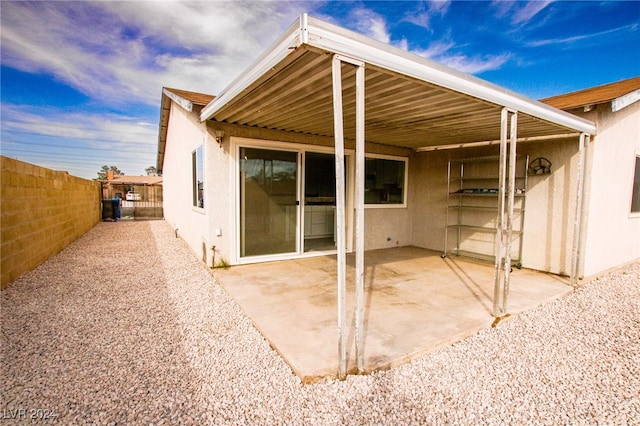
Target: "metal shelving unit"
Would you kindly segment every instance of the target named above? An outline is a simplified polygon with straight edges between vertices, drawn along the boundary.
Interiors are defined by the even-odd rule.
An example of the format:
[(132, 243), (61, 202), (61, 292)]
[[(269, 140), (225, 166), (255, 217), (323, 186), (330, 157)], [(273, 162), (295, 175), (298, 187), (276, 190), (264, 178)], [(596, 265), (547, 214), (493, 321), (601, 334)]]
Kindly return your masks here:
[[(495, 261), (495, 253), (499, 208), (498, 198), (499, 194), (499, 156), (487, 156), (453, 160), (449, 160), (447, 172), (447, 194), (445, 240), (443, 258), (450, 254), (475, 258), (490, 261)], [(511, 265), (517, 267), (521, 266), (523, 233), (529, 156), (517, 156), (516, 161), (516, 170), (514, 202), (514, 225), (512, 233), (512, 242)]]

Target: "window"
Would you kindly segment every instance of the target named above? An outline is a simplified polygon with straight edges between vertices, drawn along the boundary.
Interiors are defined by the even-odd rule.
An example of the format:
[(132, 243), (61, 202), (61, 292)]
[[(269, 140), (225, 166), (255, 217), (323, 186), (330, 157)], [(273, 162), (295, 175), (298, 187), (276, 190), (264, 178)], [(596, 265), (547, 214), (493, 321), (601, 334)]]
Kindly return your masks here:
[(203, 190), (204, 178), (203, 148), (200, 145), (196, 150), (192, 152), (192, 172), (193, 194), (193, 206), (200, 208), (204, 208), (204, 194)]
[(405, 206), (406, 168), (407, 159), (398, 159), (371, 157), (365, 158), (365, 204), (372, 205), (386, 205)]
[(635, 171), (633, 185), (632, 196), (631, 209), (631, 213), (640, 213), (640, 154), (637, 154), (635, 160)]

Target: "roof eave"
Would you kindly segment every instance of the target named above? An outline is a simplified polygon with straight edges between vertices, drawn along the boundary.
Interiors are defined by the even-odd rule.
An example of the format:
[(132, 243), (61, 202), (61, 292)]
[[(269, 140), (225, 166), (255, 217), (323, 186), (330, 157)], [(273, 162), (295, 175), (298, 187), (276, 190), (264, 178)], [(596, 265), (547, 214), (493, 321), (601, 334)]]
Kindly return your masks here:
[(166, 88), (163, 88), (163, 95), (167, 96), (170, 99), (175, 102), (188, 112), (191, 112), (193, 109), (193, 102), (190, 101), (172, 92)]
[(303, 14), (298, 21), (294, 22), (250, 67), (241, 74), (218, 96), (202, 109), (200, 116), (200, 121), (205, 121), (209, 119), (221, 108), (243, 91), (251, 84), (272, 68), (295, 49), (306, 41), (306, 25), (302, 20), (306, 21), (307, 15)]
[(166, 138), (168, 127), (168, 122), (170, 106), (171, 101), (165, 92), (165, 88), (163, 88), (161, 99), (161, 104), (159, 122), (158, 142), (157, 151), (156, 168), (159, 173), (162, 173), (163, 164), (164, 160), (164, 155), (166, 144)]
[(640, 100), (640, 89), (638, 89), (617, 98), (616, 98), (611, 101), (611, 108), (614, 113)]
[(372, 39), (343, 28), (303, 14), (251, 67), (202, 110), (200, 117), (201, 121), (209, 119), (226, 104), (237, 96), (289, 54), (294, 49), (304, 44), (326, 51), (340, 54), (398, 73), (402, 74), (489, 102), (509, 108), (567, 128), (572, 130), (590, 134), (596, 134), (596, 127), (593, 122), (526, 97), (471, 75), (450, 68), (433, 61)]

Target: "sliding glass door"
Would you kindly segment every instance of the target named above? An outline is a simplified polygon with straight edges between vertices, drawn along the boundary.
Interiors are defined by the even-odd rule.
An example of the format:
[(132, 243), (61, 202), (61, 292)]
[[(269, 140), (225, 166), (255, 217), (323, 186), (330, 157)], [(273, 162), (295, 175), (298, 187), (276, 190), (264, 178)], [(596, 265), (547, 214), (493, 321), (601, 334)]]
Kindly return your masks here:
[(298, 177), (298, 153), (294, 152), (255, 148), (241, 147), (239, 151), (240, 157), (239, 190), (240, 202), (240, 257), (275, 255), (279, 254), (294, 253), (298, 251), (299, 218)]

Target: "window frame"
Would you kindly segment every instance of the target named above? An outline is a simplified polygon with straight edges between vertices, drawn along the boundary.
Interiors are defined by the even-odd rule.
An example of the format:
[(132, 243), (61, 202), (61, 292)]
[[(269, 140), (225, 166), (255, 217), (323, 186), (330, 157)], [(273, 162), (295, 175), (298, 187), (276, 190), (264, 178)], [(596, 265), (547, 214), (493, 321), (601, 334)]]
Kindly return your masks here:
[[(407, 157), (378, 154), (371, 154), (367, 153), (365, 156), (365, 181), (366, 179), (366, 159), (378, 159), (402, 162), (404, 163), (404, 171), (402, 193), (402, 203), (389, 203), (385, 204), (381, 203), (368, 203), (365, 201), (364, 205), (365, 209), (378, 209), (401, 208), (407, 208), (407, 197), (409, 169), (409, 158)], [(366, 181), (365, 183), (365, 190), (366, 188)]]
[[(205, 191), (204, 190), (205, 185), (204, 182), (205, 178), (204, 167), (204, 144), (201, 144), (194, 149), (191, 153), (192, 173), (192, 207), (200, 211), (204, 211), (204, 201), (206, 197), (204, 195)], [(202, 185), (202, 202), (200, 203), (198, 199), (198, 176), (199, 173), (201, 173)], [(200, 154), (201, 169), (199, 171), (198, 162), (198, 151)]]
[[(632, 174), (631, 185), (631, 194), (629, 208), (629, 218), (640, 218), (640, 151), (636, 151), (634, 156), (634, 160), (633, 164), (634, 170)], [(634, 202), (635, 200), (637, 205), (637, 210), (634, 210)], [(634, 200), (634, 196), (637, 191), (638, 197)]]

